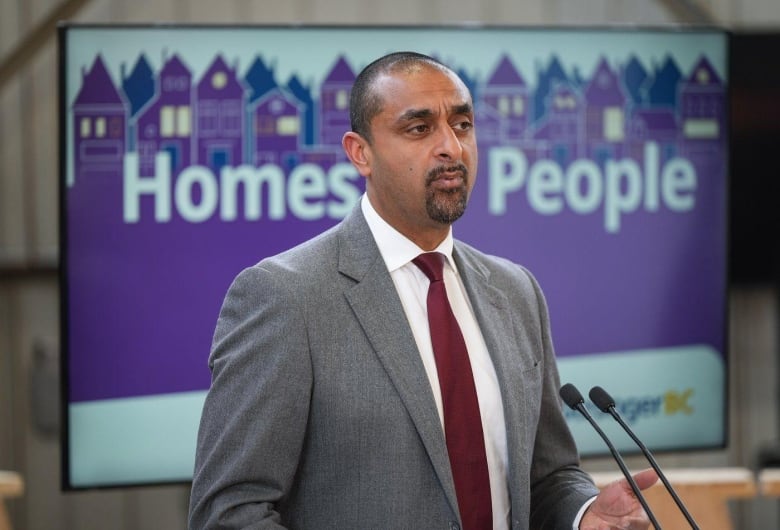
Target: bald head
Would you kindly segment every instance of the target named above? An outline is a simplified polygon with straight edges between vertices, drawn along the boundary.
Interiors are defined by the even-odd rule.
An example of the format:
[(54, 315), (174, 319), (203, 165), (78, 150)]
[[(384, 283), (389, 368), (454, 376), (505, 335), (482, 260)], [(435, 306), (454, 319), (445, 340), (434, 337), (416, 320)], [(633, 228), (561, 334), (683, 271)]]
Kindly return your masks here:
[(364, 68), (357, 77), (352, 88), (350, 98), (350, 118), (352, 131), (360, 135), (368, 141), (372, 141), (370, 126), (371, 120), (382, 111), (383, 103), (383, 96), (377, 89), (376, 81), (384, 75), (413, 73), (425, 69), (437, 69), (457, 78), (457, 74), (441, 62), (429, 56), (414, 52), (396, 52), (384, 56), (374, 61)]

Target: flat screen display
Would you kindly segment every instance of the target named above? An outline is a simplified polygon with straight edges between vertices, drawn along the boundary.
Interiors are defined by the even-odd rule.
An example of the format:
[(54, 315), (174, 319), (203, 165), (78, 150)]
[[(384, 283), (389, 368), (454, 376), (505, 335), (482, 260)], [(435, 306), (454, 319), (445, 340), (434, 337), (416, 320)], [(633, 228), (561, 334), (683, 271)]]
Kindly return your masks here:
[[(435, 56), (459, 73), (474, 95), (480, 156), (477, 182), (466, 215), (454, 225), (455, 237), (526, 266), (538, 279), (547, 297), (562, 381), (575, 383), (584, 393), (597, 384), (612, 393), (624, 417), (652, 451), (723, 447), (726, 442), (726, 344), (727, 34), (716, 30), (556, 29), (465, 27), (309, 27), (65, 26), (60, 29), (61, 243), (64, 408), (63, 487), (69, 489), (181, 482), (191, 479), (199, 415), (210, 380), (207, 360), (216, 319), (227, 287), (240, 270), (309, 238), (338, 222), (355, 206), (365, 185), (342, 151), (340, 138), (349, 127), (348, 102), (353, 79), (366, 64), (387, 52), (409, 49)], [(604, 454), (607, 448), (585, 422), (571, 411), (569, 421), (583, 456)], [(594, 413), (620, 450), (633, 451), (632, 443), (609, 418)]]

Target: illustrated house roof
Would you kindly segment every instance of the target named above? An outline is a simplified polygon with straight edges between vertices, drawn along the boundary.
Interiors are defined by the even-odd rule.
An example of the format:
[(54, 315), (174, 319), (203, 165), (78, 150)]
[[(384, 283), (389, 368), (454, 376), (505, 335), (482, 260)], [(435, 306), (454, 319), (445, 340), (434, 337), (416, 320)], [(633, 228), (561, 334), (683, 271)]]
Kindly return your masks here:
[(649, 76), (647, 71), (636, 56), (632, 55), (626, 64), (623, 70), (623, 81), (631, 101), (635, 105), (645, 101), (646, 100), (645, 87)]
[(503, 55), (486, 84), (487, 87), (500, 86), (526, 86), (526, 82), (515, 67), (511, 60), (507, 55)]
[(617, 74), (610, 67), (606, 59), (602, 58), (599, 62), (593, 75), (585, 89), (585, 98), (590, 104), (605, 105), (616, 105), (623, 106), (625, 102), (625, 97), (620, 85)]
[(293, 74), (287, 84), (287, 89), (303, 106), (303, 119), (304, 125), (302, 133), (302, 139), (304, 144), (309, 145), (313, 144), (315, 140), (314, 133), (314, 97), (313, 99), (311, 88), (303, 84), (295, 74)]
[(275, 81), (273, 68), (269, 68), (265, 63), (262, 58), (258, 56), (254, 61), (245, 75), (244, 80), (250, 89), (249, 102), (253, 102), (265, 94), (278, 87), (277, 82)]
[(125, 76), (125, 67), (124, 62), (121, 67), (122, 71), (122, 89), (130, 105), (130, 115), (133, 116), (149, 101), (154, 97), (155, 89), (155, 83), (154, 74), (150, 65), (144, 54), (140, 54), (129, 76)]
[(175, 54), (168, 59), (167, 59), (161, 72), (161, 77), (166, 76), (179, 75), (191, 77), (191, 73), (188, 67), (183, 63), (178, 54)]
[(538, 120), (544, 116), (546, 102), (554, 88), (561, 85), (569, 85), (570, 81), (565, 72), (557, 56), (553, 55), (547, 68), (538, 68), (538, 78), (537, 89), (534, 95), (534, 112), (533, 114), (534, 120)]
[(273, 116), (288, 115), (300, 115), (302, 106), (295, 96), (282, 88), (278, 87), (265, 94), (253, 103), (256, 112)]
[(693, 68), (687, 81), (689, 84), (701, 86), (705, 85), (710, 86), (716, 86), (720, 87), (723, 83), (712, 65), (706, 57), (701, 57)]
[[(174, 102), (183, 103), (190, 99), (191, 81), (192, 76), (190, 70), (181, 60), (176, 53), (173, 56), (165, 58), (163, 66), (157, 77), (156, 81), (155, 94), (152, 99), (139, 110), (138, 119), (140, 120), (145, 116), (150, 116), (155, 115), (160, 106), (167, 102), (168, 103)], [(166, 80), (181, 78), (187, 80), (186, 86), (177, 86), (173, 90), (169, 85), (166, 89)]]
[(287, 85), (287, 89), (300, 101), (306, 104), (313, 104), (313, 99), (311, 89), (303, 84), (295, 74), (290, 79)]
[(72, 106), (84, 105), (103, 104), (114, 104), (123, 105), (123, 101), (106, 68), (101, 55), (99, 53), (93, 62), (92, 66), (88, 71), (82, 70), (82, 84)]
[(217, 55), (198, 83), (198, 90), (199, 94), (223, 97), (229, 97), (233, 98), (240, 97), (243, 93), (243, 89), (237, 75), (237, 68), (230, 68), (221, 55)]
[(319, 142), (326, 145), (340, 145), (343, 131), (348, 129), (350, 121), (348, 105), (345, 98), (348, 94), (356, 77), (343, 56), (339, 56), (322, 83), (320, 89), (320, 103), (318, 114), (320, 119), (318, 124), (319, 134)]
[(356, 77), (343, 55), (340, 55), (336, 62), (324, 80), (322, 85), (335, 84), (353, 83)]
[(570, 81), (563, 68), (557, 55), (553, 55), (550, 60), (550, 64), (546, 70), (541, 72), (540, 81), (549, 85), (556, 81), (563, 82)]
[(648, 90), (648, 100), (651, 105), (672, 106), (676, 106), (677, 100), (677, 88), (682, 76), (678, 66), (671, 56), (667, 56), (662, 66), (655, 71)]
[[(164, 64), (156, 79), (155, 94), (138, 112), (136, 117), (139, 127), (137, 134), (140, 140), (156, 137), (159, 133), (158, 129), (160, 117), (159, 108), (166, 104), (188, 104), (191, 97), (191, 72), (175, 53), (173, 56), (165, 58)], [(172, 89), (166, 87), (166, 79), (174, 79), (181, 78), (186, 79), (186, 86), (177, 86)], [(150, 125), (155, 126), (150, 129)]]

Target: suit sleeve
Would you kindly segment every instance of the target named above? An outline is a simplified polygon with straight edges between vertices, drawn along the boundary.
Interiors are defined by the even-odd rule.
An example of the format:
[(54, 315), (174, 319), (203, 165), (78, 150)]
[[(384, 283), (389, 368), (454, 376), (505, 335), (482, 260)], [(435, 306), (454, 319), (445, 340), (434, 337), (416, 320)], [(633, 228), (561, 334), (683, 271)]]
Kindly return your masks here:
[(291, 295), (289, 284), (259, 265), (245, 270), (236, 277), (226, 296), (218, 319), (209, 360), (213, 380), (204, 404), (197, 441), (196, 458), (190, 502), (189, 526), (190, 530), (234, 528), (270, 529), (283, 527), (283, 522), (275, 507), (289, 490), (295, 474), (305, 435), (312, 378), (303, 313), (296, 304), (298, 298)]
[(579, 466), (579, 459), (575, 443), (563, 416), (561, 401), (559, 397), (560, 380), (551, 337), (548, 309), (542, 292), (537, 282), (529, 273), (538, 305), (543, 361), (542, 399), (540, 406), (540, 416), (534, 448), (534, 458), (531, 475), (531, 528), (549, 530), (571, 530), (577, 513), (586, 501), (599, 493), (590, 478)]

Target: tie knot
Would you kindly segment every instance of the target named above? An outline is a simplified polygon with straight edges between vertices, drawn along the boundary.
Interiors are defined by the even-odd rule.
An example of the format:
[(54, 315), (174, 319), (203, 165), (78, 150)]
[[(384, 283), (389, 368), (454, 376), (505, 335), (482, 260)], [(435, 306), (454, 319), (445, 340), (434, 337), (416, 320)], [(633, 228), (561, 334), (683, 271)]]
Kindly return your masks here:
[(411, 261), (428, 277), (431, 282), (443, 280), (443, 261), (444, 255), (438, 252), (422, 253)]

